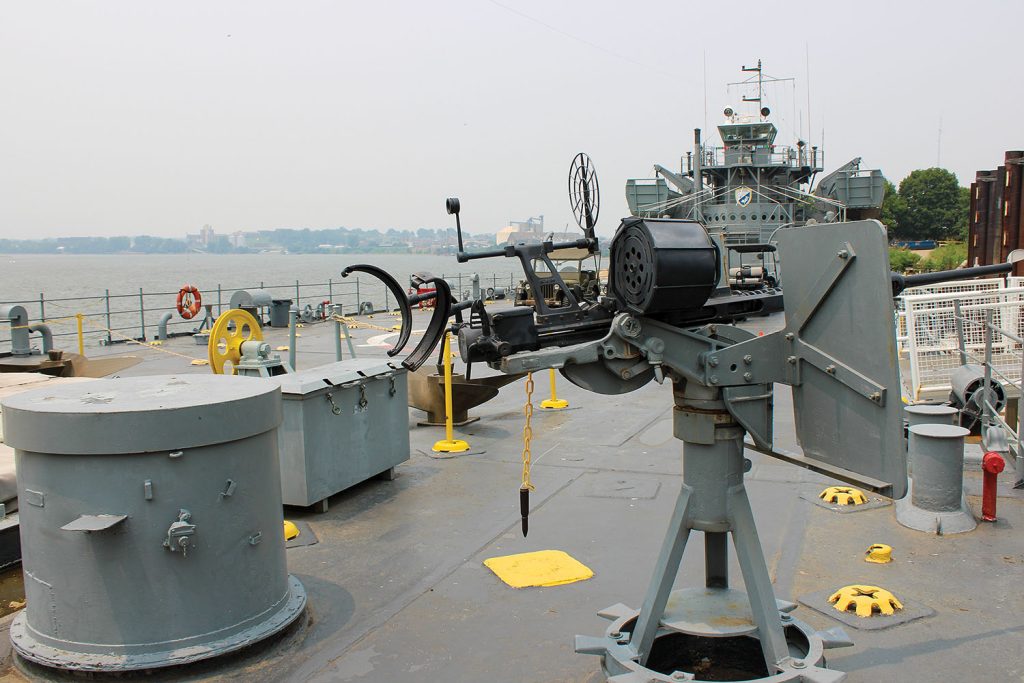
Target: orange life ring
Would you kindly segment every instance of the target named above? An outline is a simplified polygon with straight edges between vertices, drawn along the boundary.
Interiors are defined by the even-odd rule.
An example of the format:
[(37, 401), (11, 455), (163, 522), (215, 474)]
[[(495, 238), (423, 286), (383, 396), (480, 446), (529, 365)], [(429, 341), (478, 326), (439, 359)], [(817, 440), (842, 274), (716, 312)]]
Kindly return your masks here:
[(193, 318), (201, 309), (201, 294), (197, 287), (188, 283), (180, 289), (177, 296), (176, 307), (178, 312), (182, 318), (187, 320)]

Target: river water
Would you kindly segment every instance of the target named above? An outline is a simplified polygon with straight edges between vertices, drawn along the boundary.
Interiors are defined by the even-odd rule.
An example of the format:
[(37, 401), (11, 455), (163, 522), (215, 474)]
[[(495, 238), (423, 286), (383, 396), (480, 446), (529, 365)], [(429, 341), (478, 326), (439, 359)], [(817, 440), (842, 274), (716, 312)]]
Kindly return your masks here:
[[(487, 286), (496, 283), (508, 287), (510, 273), (517, 282), (522, 272), (517, 260), (491, 259), (459, 264), (453, 256), (422, 254), (395, 254), (293, 255), (267, 253), (231, 255), (193, 254), (117, 255), (0, 255), (0, 302), (25, 301), (38, 302), (41, 292), (46, 299), (102, 296), (108, 288), (111, 294), (137, 294), (140, 287), (146, 292), (175, 292), (186, 283), (195, 284), (203, 293), (215, 292), (219, 284), (227, 298), (235, 289), (256, 288), (261, 284), (286, 286), (280, 292), (286, 297), (289, 286), (293, 294), (296, 279), (304, 283), (346, 282), (340, 276), (341, 269), (350, 264), (365, 263), (376, 265), (393, 274), (405, 287), (412, 272), (429, 271), (439, 275), (480, 273)], [(368, 276), (361, 276), (361, 281), (369, 282)]]
[[(87, 328), (96, 329), (107, 322), (107, 289), (110, 294), (110, 326), (136, 338), (144, 333), (151, 339), (160, 316), (174, 307), (177, 290), (187, 282), (199, 288), (206, 303), (227, 305), (233, 291), (266, 287), (275, 298), (296, 299), (296, 279), (300, 282), (298, 297), (301, 307), (330, 298), (344, 304), (346, 314), (355, 312), (357, 301), (371, 301), (376, 309), (394, 305), (393, 297), (386, 299), (384, 287), (377, 280), (365, 274), (358, 276), (359, 291), (357, 300), (355, 276), (343, 279), (339, 274), (346, 265), (361, 263), (376, 265), (391, 273), (405, 289), (411, 273), (426, 271), (449, 278), (463, 292), (471, 288), (470, 274), (480, 273), (482, 287), (507, 287), (521, 278), (523, 272), (517, 260), (498, 258), (459, 264), (452, 255), (392, 254), (297, 255), (265, 253), (232, 255), (197, 254), (109, 255), (0, 255), (0, 303), (23, 302), (32, 320), (63, 318), (80, 312), (88, 315)], [(172, 332), (195, 326), (196, 321), (184, 321), (174, 316)], [(6, 339), (9, 331), (0, 328), (0, 342)], [(139, 315), (141, 287), (144, 316)], [(461, 288), (456, 278), (461, 273)]]

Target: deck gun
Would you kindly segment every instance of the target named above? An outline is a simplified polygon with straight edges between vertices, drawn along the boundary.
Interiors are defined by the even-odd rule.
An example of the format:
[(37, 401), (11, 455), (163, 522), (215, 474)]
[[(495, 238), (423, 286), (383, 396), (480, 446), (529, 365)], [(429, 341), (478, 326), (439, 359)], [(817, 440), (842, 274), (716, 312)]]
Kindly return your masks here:
[[(520, 306), (491, 313), (482, 301), (452, 303), (447, 287), (438, 279), (436, 318), (445, 322), (422, 340), (406, 363), (422, 362), (447, 330), (447, 317), (454, 309), (462, 358), (468, 363), (482, 361), (506, 374), (555, 368), (576, 385), (599, 394), (618, 395), (638, 389), (651, 381), (673, 381), (673, 434), (683, 442), (683, 481), (654, 573), (639, 611), (619, 604), (601, 612), (612, 621), (602, 637), (577, 636), (576, 652), (601, 655), (605, 673), (616, 680), (661, 680), (662, 672), (647, 667), (653, 650), (669, 648), (673, 632), (718, 639), (737, 635), (711, 619), (692, 620), (671, 605), (701, 604), (700, 614), (731, 615), (738, 601), (748, 603), (752, 628), (742, 634), (757, 639), (772, 681), (834, 682), (844, 676), (824, 668), (823, 649), (851, 644), (843, 637), (817, 631), (788, 615), (776, 600), (742, 478), (751, 464), (743, 455), (747, 448), (896, 499), (906, 495), (907, 477), (895, 326), (891, 297), (906, 287), (1010, 270), (1011, 264), (904, 277), (889, 272), (886, 229), (874, 219), (780, 231), (777, 246), (784, 266), (785, 304), (783, 328), (761, 336), (724, 322), (758, 313), (757, 292), (723, 293), (720, 246), (699, 223), (683, 220), (624, 218), (611, 241), (608, 293), (593, 296), (567, 288), (550, 261), (550, 253), (567, 246), (597, 251), (595, 209), (581, 200), (583, 237), (571, 242), (512, 245), (472, 254), (462, 248), (459, 200), (449, 199), (446, 208), (458, 220), (459, 262), (500, 256), (518, 258), (535, 293), (548, 284), (564, 289), (563, 305), (552, 308), (537, 295), (537, 311)], [(691, 531), (704, 532), (706, 589), (672, 589)], [(775, 384), (791, 386), (798, 454), (774, 444)], [(727, 538), (731, 535), (747, 595), (729, 587)], [(544, 263), (549, 275), (538, 275), (534, 262)], [(410, 322), (403, 312), (403, 337)], [(460, 319), (468, 306), (469, 320)]]

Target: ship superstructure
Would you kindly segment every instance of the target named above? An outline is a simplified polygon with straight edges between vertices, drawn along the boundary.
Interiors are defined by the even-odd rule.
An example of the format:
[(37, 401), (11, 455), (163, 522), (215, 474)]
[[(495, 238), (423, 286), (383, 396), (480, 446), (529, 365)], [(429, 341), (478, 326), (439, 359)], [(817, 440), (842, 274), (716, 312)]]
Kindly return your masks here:
[(637, 216), (698, 220), (727, 247), (730, 283), (734, 287), (757, 286), (777, 280), (776, 263), (767, 254), (774, 251), (773, 239), (778, 228), (879, 217), (884, 188), (881, 171), (860, 169), (861, 158), (855, 158), (813, 183), (824, 170), (824, 150), (799, 139), (794, 146), (777, 145), (778, 130), (765, 103), (764, 84), (776, 80), (765, 75), (759, 59), (757, 67), (743, 67), (743, 71), (754, 75), (737, 85), (756, 89), (756, 95), (741, 97), (751, 111), (743, 114), (730, 106), (724, 109), (725, 122), (717, 126), (722, 146), (704, 145), (699, 128), (695, 130), (694, 150), (682, 158), (678, 173), (658, 164), (654, 165), (655, 178), (629, 179), (626, 183), (626, 197), (630, 212)]

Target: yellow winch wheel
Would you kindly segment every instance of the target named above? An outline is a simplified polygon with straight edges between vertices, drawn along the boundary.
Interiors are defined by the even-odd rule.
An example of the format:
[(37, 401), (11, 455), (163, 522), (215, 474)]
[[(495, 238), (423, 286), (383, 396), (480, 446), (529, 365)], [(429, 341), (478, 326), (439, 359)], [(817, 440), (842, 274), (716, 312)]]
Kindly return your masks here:
[(216, 374), (224, 374), (226, 363), (230, 362), (232, 366), (232, 374), (236, 374), (235, 367), (239, 363), (241, 356), (241, 345), (247, 341), (263, 341), (262, 330), (257, 320), (249, 313), (240, 309), (230, 309), (218, 317), (210, 333), (208, 344), (208, 354), (211, 370)]

